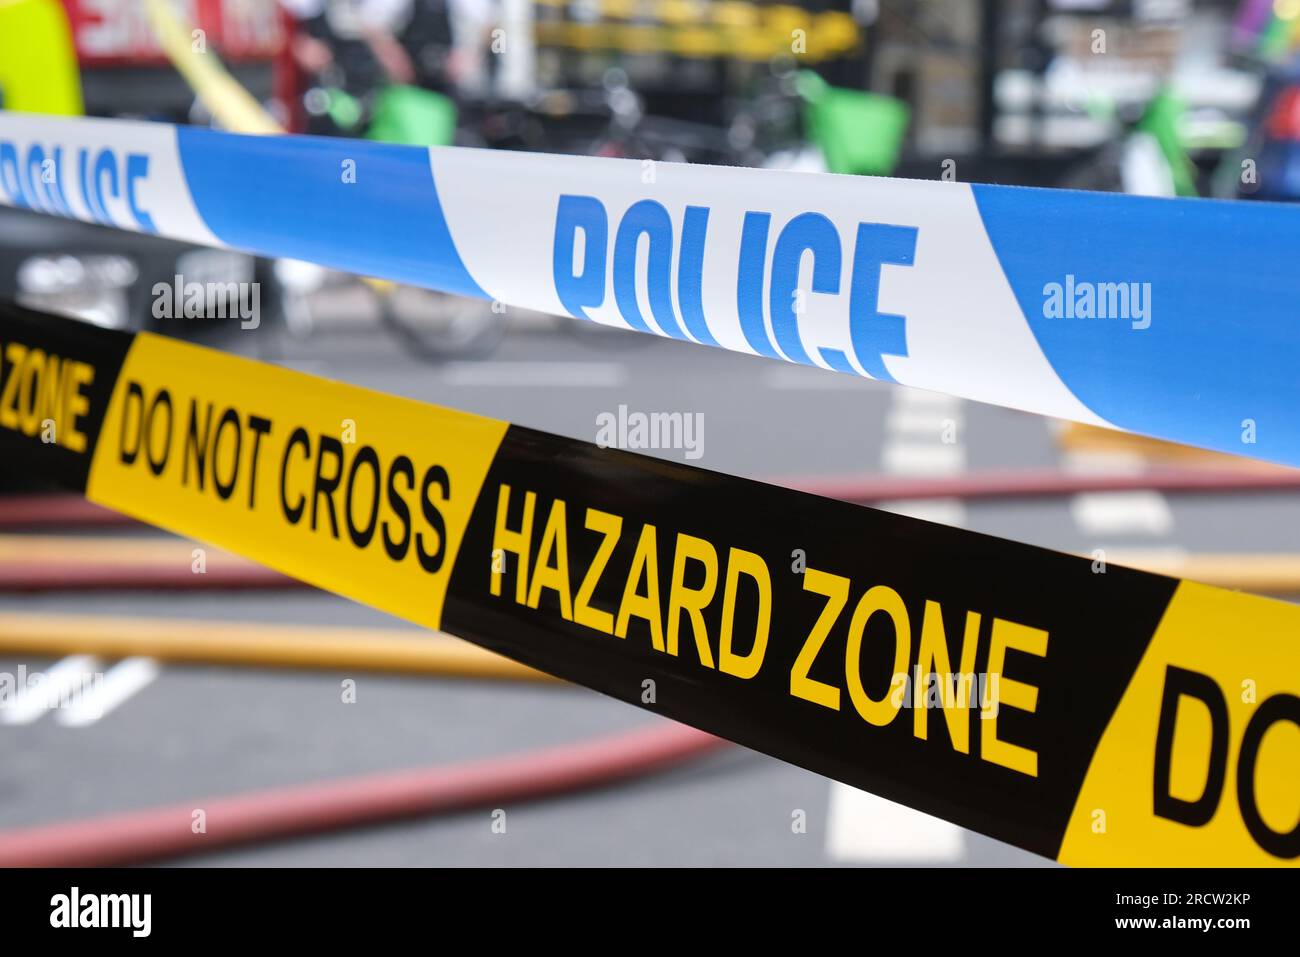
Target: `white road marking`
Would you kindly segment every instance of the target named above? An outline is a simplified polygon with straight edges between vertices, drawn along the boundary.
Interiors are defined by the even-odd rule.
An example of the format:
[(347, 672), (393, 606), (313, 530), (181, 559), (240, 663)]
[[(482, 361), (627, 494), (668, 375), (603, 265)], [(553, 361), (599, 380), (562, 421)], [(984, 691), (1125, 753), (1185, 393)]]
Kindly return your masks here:
[(1155, 491), (1086, 492), (1073, 497), (1071, 504), (1071, 512), (1078, 527), (1088, 536), (1144, 535), (1156, 537), (1168, 535), (1173, 529), (1173, 517), (1167, 501), (1163, 495)]
[(145, 657), (132, 657), (121, 661), (110, 669), (92, 692), (81, 697), (73, 706), (60, 710), (55, 719), (59, 724), (70, 727), (83, 727), (94, 723), (111, 712), (135, 694), (154, 681), (161, 669), (157, 660)]
[(1067, 473), (1077, 475), (1118, 474), (1132, 475), (1142, 473), (1147, 467), (1145, 457), (1135, 452), (1118, 450), (1108, 451), (1088, 451), (1073, 450), (1065, 452), (1061, 459), (1061, 467)]
[(888, 412), (886, 427), (890, 434), (899, 435), (905, 434), (921, 437), (932, 437), (937, 440), (941, 439), (947, 429), (952, 429), (956, 433), (964, 425), (962, 413), (957, 409), (899, 406), (894, 404)]
[(23, 725), (33, 723), (49, 711), (59, 708), (62, 701), (77, 701), (93, 690), (102, 664), (98, 658), (88, 655), (74, 655), (62, 659), (43, 672), (31, 671), (23, 687), (17, 690), (12, 699), (0, 704), (0, 723), (8, 725)]
[(934, 442), (896, 441), (887, 440), (883, 453), (883, 467), (886, 472), (897, 475), (924, 476), (945, 476), (957, 474), (965, 470), (966, 459), (964, 446), (957, 444), (941, 444), (936, 434)]
[(910, 409), (951, 410), (955, 411), (962, 408), (964, 400), (948, 394), (907, 387), (895, 387), (893, 401), (896, 406)]
[(875, 503), (875, 507), (894, 513), (954, 527), (965, 527), (967, 514), (966, 504), (963, 500), (954, 498), (950, 499), (939, 499), (894, 500)]
[(780, 364), (763, 369), (762, 382), (766, 388), (778, 390), (851, 390), (878, 391), (888, 389), (890, 384), (882, 381), (807, 367), (802, 365)]
[(1158, 568), (1171, 569), (1161, 573), (1168, 574), (1176, 574), (1175, 569), (1189, 559), (1190, 554), (1187, 549), (1174, 545), (1135, 548), (1127, 547), (1115, 549), (1105, 549), (1105, 560), (1109, 563), (1136, 568)]
[(627, 381), (627, 370), (623, 364), (610, 362), (552, 362), (522, 361), (500, 362), (483, 361), (479, 362), (451, 362), (444, 366), (440, 378), (443, 383), (459, 386), (619, 387)]
[(962, 830), (951, 823), (838, 782), (832, 782), (827, 830), (826, 853), (830, 858), (840, 861), (861, 861), (947, 863), (959, 861), (964, 856), (965, 842)]
[[(946, 863), (959, 861), (965, 854), (965, 831), (956, 825), (837, 782), (831, 782), (825, 851), (831, 859), (842, 861)], [(906, 388), (893, 390), (882, 454), (884, 471), (898, 475), (923, 476), (949, 476), (966, 470), (966, 452), (960, 441), (964, 402), (947, 395)], [(956, 527), (966, 525), (966, 502), (956, 498), (929, 500), (898, 500), (879, 504), (890, 511)], [(957, 426), (951, 443), (944, 442), (947, 419)]]

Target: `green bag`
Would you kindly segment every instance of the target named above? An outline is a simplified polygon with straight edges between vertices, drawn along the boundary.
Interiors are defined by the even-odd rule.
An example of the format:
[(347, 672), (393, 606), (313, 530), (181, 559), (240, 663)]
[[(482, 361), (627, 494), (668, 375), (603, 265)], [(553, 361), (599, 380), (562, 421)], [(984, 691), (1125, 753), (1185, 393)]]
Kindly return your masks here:
[(422, 146), (450, 145), (453, 141), (457, 123), (457, 110), (453, 101), (438, 93), (412, 86), (390, 85), (381, 91), (376, 101), (371, 124), (366, 134), (366, 138), (383, 142)]
[(804, 101), (805, 126), (810, 139), (822, 151), (829, 172), (869, 175), (888, 175), (895, 168), (910, 118), (910, 110), (904, 102), (889, 96), (831, 86), (815, 73), (804, 71), (798, 77), (798, 90)]

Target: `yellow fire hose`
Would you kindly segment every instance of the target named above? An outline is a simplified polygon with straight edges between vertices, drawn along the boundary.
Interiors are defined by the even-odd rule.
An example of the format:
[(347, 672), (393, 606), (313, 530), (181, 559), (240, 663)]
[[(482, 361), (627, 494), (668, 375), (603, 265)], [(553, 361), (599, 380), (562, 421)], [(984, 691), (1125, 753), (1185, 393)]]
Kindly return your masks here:
[(283, 128), (263, 108), (254, 97), (233, 78), (221, 63), (215, 52), (208, 49), (205, 37), (182, 21), (166, 0), (145, 0), (145, 8), (163, 52), (184, 78), (204, 105), (222, 127), (233, 132), (252, 134), (269, 134), (284, 133)]
[(345, 672), (385, 672), (449, 677), (559, 683), (557, 679), (449, 635), (414, 630), (296, 626), (180, 619), (121, 617), (0, 612), (0, 654), (49, 655), (90, 654), (105, 658), (150, 657), (165, 661), (274, 668), (312, 669)]

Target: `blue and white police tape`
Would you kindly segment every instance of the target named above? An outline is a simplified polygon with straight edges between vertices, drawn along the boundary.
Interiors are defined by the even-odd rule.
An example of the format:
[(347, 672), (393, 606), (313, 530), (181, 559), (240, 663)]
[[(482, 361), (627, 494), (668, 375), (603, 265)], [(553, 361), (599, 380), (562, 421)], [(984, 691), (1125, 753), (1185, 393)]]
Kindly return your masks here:
[(1300, 466), (1300, 211), (1277, 204), (1162, 199), (954, 183), (824, 175), (452, 148), (416, 148), (340, 139), (244, 136), (169, 125), (0, 113), (0, 203), (206, 244), (311, 261), (353, 272), (823, 368)]

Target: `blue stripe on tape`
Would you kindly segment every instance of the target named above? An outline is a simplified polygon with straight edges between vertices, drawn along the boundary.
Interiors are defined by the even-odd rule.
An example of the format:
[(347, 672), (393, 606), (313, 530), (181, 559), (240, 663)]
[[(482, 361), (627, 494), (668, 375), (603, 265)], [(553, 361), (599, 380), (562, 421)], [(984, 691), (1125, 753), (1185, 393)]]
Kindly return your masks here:
[(182, 165), (196, 207), (212, 232), (228, 245), (278, 257), (300, 258), (363, 275), (374, 275), (472, 297), (490, 298), (469, 274), (453, 242), (436, 192), (427, 149), (318, 137), (247, 137), (179, 126), (177, 132)]
[(1294, 294), (1300, 249), (1300, 216), (1295, 208), (1265, 203), (1186, 201), (975, 185), (972, 189), (992, 245), (1038, 343), (1063, 383), (1092, 411), (1120, 428), (1300, 466), (1300, 432), (1293, 427), (1300, 384), (1300, 304)]

